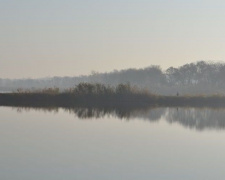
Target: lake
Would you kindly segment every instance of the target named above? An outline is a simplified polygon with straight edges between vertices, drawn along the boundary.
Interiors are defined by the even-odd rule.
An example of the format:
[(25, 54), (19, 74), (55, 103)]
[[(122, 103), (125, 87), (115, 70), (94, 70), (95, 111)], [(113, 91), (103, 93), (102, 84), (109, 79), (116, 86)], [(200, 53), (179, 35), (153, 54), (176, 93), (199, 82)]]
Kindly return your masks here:
[(123, 111), (117, 110), (103, 110), (79, 108), (73, 109), (51, 108), (47, 109), (43, 109), (0, 107), (0, 141), (1, 145), (0, 152), (0, 179), (5, 180), (138, 180), (165, 180), (180, 180), (221, 179), (225, 179), (225, 159), (223, 155), (225, 152), (225, 109), (213, 109), (203, 108), (199, 109), (191, 108), (156, 108), (141, 110)]

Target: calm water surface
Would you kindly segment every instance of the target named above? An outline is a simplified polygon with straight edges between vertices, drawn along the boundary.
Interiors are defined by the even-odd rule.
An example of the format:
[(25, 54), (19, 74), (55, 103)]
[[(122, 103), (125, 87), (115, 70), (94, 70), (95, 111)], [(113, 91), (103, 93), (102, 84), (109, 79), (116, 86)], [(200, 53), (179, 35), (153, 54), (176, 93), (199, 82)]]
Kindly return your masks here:
[(5, 180), (138, 180), (165, 180), (180, 180), (225, 179), (225, 110), (205, 109), (155, 109), (144, 111), (125, 112), (104, 113), (82, 109), (70, 110), (57, 109), (50, 112), (48, 111), (29, 109), (19, 109), (7, 107), (0, 107), (0, 142), (1, 146), (0, 151), (0, 179)]

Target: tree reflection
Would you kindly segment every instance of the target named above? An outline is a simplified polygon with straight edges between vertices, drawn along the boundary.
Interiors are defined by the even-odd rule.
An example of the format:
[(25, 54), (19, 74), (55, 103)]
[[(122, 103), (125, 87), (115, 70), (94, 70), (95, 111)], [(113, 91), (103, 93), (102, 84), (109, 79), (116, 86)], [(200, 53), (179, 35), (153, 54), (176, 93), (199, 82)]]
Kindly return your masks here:
[(179, 108), (178, 112), (176, 109), (172, 108), (170, 108), (166, 116), (166, 120), (170, 123), (178, 123), (184, 126), (185, 127), (193, 129), (202, 130), (207, 128), (208, 129), (225, 129), (225, 109), (215, 109), (205, 108), (201, 109), (197, 108)]
[[(225, 129), (225, 109), (223, 108), (218, 109), (208, 108), (165, 108), (161, 107), (161, 108), (154, 107), (135, 109), (137, 108), (125, 108), (127, 107), (119, 108), (102, 108), (80, 107), (76, 107), (72, 108), (62, 108), (63, 110), (76, 116), (80, 119), (84, 119), (103, 118), (107, 116), (111, 116), (116, 117), (120, 119), (127, 119), (128, 121), (134, 119), (138, 119), (147, 121), (152, 122), (156, 122), (162, 119), (166, 120), (169, 124), (177, 123), (187, 128), (194, 129), (200, 131), (206, 129)], [(34, 109), (40, 111), (49, 112), (53, 112), (57, 113), (60, 108), (51, 107), (47, 108), (45, 107), (41, 108), (25, 107), (16, 108), (17, 112), (28, 111)]]

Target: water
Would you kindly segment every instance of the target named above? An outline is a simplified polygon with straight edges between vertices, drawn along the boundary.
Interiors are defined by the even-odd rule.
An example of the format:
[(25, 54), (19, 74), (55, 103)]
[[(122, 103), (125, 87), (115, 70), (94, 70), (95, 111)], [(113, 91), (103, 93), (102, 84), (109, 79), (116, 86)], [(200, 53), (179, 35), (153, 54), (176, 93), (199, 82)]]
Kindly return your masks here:
[(178, 179), (187, 180), (194, 179), (198, 180), (203, 179), (224, 179), (225, 157), (224, 159), (225, 145), (225, 110), (221, 109), (183, 109), (185, 108), (171, 109), (166, 108), (143, 110), (125, 111), (113, 110), (104, 112), (95, 110), (85, 109), (73, 109), (69, 110), (59, 109), (49, 109), (44, 111), (40, 109), (21, 109), (6, 107), (0, 107), (0, 142), (1, 146), (0, 151), (0, 179), (5, 180), (99, 180), (147, 180), (151, 179), (156, 180), (170, 180)]

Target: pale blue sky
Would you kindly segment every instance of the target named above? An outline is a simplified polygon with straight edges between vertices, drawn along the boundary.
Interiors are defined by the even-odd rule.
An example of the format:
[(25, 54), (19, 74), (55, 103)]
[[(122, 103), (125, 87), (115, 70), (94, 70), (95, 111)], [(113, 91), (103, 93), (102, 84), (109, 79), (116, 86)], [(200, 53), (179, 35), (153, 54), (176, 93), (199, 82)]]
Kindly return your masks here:
[(178, 66), (182, 64), (199, 60), (206, 60), (225, 61), (225, 2), (216, 0), (212, 1), (188, 0), (184, 1), (172, 0), (157, 1), (147, 0), (116, 0), (112, 1), (106, 0), (83, 0), (83, 1), (71, 0), (0, 0), (0, 78), (34, 78), (52, 76), (72, 76), (85, 74), (89, 74), (92, 70), (102, 72), (111, 71), (115, 69), (136, 68), (141, 68), (154, 64), (161, 65), (164, 69), (170, 66)]

